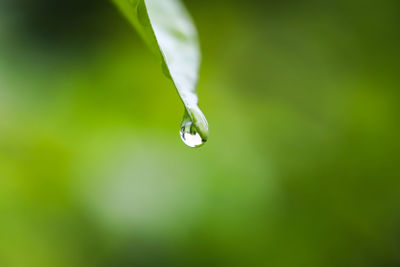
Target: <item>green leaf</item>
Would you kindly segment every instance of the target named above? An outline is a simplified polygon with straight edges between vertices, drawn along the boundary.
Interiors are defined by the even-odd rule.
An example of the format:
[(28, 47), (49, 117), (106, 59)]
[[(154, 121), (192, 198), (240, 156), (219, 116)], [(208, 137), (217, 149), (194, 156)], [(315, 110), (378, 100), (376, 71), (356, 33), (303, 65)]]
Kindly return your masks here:
[(163, 73), (172, 80), (186, 109), (184, 121), (192, 120), (194, 128), (205, 142), (208, 138), (209, 132), (207, 120), (198, 106), (198, 98), (196, 91), (201, 56), (200, 53), (198, 37), (196, 29), (188, 12), (180, 0), (113, 0), (122, 12), (135, 27), (152, 51), (161, 58)]

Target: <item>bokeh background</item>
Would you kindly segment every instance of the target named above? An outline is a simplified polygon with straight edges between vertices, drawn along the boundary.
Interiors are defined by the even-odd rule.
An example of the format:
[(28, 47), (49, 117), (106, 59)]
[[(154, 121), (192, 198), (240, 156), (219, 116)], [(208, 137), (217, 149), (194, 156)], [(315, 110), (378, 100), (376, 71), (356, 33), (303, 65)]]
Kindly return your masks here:
[(395, 0), (366, 1), (350, 0), (277, 0), (185, 1), (197, 24), (201, 39), (203, 58), (199, 88), (200, 104), (209, 121), (211, 133), (208, 143), (200, 149), (190, 149), (181, 142), (178, 132), (183, 113), (183, 107), (171, 82), (163, 76), (159, 63), (129, 24), (108, 0), (0, 0), (0, 267), (93, 266), (296, 266), (319, 267), (340, 266), (385, 267), (400, 266), (400, 147), (399, 2)]

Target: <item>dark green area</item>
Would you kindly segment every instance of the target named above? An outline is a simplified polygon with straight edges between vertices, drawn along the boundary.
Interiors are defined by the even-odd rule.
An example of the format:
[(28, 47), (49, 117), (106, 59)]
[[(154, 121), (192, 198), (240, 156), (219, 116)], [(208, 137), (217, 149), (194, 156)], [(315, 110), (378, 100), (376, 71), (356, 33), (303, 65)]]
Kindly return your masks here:
[(203, 57), (199, 87), (200, 104), (211, 125), (210, 140), (199, 150), (188, 149), (178, 135), (183, 107), (171, 82), (162, 73), (159, 62), (113, 5), (109, 1), (47, 0), (0, 0), (0, 267), (90, 266), (223, 266), (388, 267), (400, 265), (400, 164), (398, 155), (400, 150), (399, 31), (399, 2), (394, 0), (370, 1), (347, 0), (331, 1), (302, 0), (230, 1), (193, 0), (185, 1), (196, 22), (200, 35)]

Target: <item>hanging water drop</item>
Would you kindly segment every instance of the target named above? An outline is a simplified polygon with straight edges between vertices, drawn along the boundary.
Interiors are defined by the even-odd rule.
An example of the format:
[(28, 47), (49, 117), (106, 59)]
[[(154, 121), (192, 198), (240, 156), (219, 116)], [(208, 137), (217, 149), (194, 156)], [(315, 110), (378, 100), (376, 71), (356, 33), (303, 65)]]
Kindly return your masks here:
[(187, 146), (192, 147), (198, 147), (202, 145), (207, 141), (203, 140), (199, 133), (196, 130), (194, 126), (192, 121), (188, 122), (184, 120), (180, 130), (180, 135), (182, 140)]

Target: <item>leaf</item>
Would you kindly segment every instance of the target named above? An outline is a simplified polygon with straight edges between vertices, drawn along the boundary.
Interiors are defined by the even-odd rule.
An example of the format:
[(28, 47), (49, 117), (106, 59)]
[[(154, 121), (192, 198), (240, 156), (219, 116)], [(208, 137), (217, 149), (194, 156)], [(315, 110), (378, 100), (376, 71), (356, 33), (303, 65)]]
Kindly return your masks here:
[(189, 14), (180, 0), (113, 0), (122, 12), (135, 27), (152, 51), (161, 58), (163, 73), (172, 80), (186, 109), (184, 117), (184, 121), (192, 120), (194, 128), (205, 142), (208, 138), (209, 132), (207, 120), (198, 106), (198, 98), (196, 91), (201, 56), (200, 53), (198, 37), (196, 29)]

